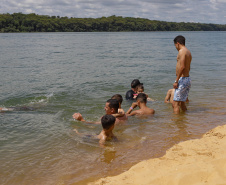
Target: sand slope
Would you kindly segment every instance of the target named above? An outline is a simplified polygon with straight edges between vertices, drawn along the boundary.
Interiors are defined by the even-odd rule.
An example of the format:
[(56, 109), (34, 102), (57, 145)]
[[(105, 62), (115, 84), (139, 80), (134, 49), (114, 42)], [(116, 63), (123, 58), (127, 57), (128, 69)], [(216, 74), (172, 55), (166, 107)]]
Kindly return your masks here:
[(104, 184), (113, 185), (226, 185), (226, 125), (220, 126), (210, 131), (203, 135), (201, 139), (192, 140), (183, 142), (178, 144), (174, 146), (166, 152), (166, 155), (160, 158), (152, 159), (145, 161), (139, 163), (131, 168), (127, 171), (117, 176), (111, 177), (103, 178), (95, 182), (90, 184), (100, 185)]

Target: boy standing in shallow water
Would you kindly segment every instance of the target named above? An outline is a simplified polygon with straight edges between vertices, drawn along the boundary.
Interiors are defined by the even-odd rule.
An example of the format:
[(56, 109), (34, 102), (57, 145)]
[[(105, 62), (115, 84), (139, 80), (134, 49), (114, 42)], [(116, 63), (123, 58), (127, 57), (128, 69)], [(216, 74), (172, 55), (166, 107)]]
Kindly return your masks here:
[[(146, 106), (147, 101), (147, 97), (146, 94), (142, 93), (138, 94), (138, 95), (136, 99), (136, 102), (133, 102), (131, 106), (127, 112), (127, 116), (140, 115), (153, 115), (155, 112), (155, 110), (150, 108)], [(141, 109), (137, 110), (134, 111), (132, 110), (138, 106)]]
[[(167, 93), (164, 101), (165, 103), (169, 103), (173, 104), (173, 101), (175, 89), (169, 89)], [(190, 102), (189, 101), (189, 100), (187, 97), (186, 103)]]
[[(115, 123), (115, 119), (116, 120), (114, 116), (110, 115), (105, 115), (101, 118), (101, 122), (103, 129), (99, 135), (95, 136), (92, 137), (95, 138), (99, 139), (99, 143), (102, 145), (106, 142), (104, 141), (108, 141), (113, 139), (117, 140), (117, 138), (118, 137), (114, 136), (113, 131)], [(83, 134), (79, 133), (75, 128), (74, 130), (77, 134), (84, 135), (86, 134)]]

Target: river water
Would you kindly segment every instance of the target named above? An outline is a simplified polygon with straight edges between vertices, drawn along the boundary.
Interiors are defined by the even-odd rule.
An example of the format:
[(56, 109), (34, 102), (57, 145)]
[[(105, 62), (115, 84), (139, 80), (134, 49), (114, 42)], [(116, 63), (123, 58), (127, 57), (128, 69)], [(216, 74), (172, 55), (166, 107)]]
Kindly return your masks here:
[[(219, 125), (225, 124), (226, 109), (225, 105), (226, 85), (226, 32), (125, 32), (121, 33), (0, 33), (0, 76), (1, 82), (0, 107), (30, 106), (36, 110), (30, 111), (17, 111), (0, 113), (0, 184), (8, 185), (27, 184), (84, 184), (102, 177), (119, 174), (138, 162), (147, 159), (164, 155), (165, 151), (175, 144), (182, 141), (201, 137), (203, 133)], [(117, 93), (125, 96), (126, 91), (130, 89), (130, 82), (136, 78), (144, 83), (145, 92), (156, 101), (146, 104), (157, 112), (153, 117), (145, 118), (130, 117), (127, 124), (116, 127), (113, 131), (120, 141), (115, 143), (111, 142), (107, 143), (105, 149), (99, 146), (98, 141), (80, 137), (72, 130), (76, 128), (80, 132), (92, 134), (98, 134), (101, 130), (101, 125), (91, 125), (72, 120), (73, 112), (80, 112), (87, 121), (99, 121), (104, 112), (105, 101)], [(192, 87), (189, 94), (190, 101), (187, 106), (188, 110), (185, 114), (177, 115), (173, 114), (171, 105), (163, 103), (166, 93), (171, 87), (175, 79), (175, 71), (177, 51), (174, 46), (173, 39), (180, 34), (186, 37), (186, 45), (192, 53), (193, 59), (191, 66)], [(130, 107), (131, 102), (124, 100), (121, 107), (126, 110)]]

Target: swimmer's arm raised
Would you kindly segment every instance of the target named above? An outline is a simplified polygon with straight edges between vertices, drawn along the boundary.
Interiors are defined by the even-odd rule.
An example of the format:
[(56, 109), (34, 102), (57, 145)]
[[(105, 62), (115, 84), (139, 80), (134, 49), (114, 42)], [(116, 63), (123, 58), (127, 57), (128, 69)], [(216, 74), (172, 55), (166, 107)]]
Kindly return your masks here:
[(84, 121), (85, 123), (85, 121), (81, 114), (79, 113), (74, 113), (72, 116), (73, 118), (79, 121)]
[(136, 112), (139, 110), (136, 110), (128, 114), (125, 115), (130, 116), (134, 116), (140, 113)]
[(84, 119), (80, 113), (74, 113), (72, 116), (73, 118), (79, 121), (82, 121), (86, 123), (95, 124), (102, 124), (99, 122), (88, 122)]
[(126, 113), (128, 116), (134, 115), (134, 113), (132, 112), (134, 108), (138, 107), (137, 106), (137, 102), (133, 102), (131, 106)]

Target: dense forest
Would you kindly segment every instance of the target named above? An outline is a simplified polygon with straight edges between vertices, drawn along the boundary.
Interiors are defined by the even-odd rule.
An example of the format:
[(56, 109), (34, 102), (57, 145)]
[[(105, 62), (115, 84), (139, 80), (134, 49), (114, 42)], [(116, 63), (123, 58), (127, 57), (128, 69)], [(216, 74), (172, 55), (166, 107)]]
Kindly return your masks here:
[(0, 33), (9, 32), (108, 32), (131, 31), (226, 31), (226, 25), (213, 24), (193, 23), (187, 23), (181, 22), (181, 23), (152, 20), (141, 18), (123, 17), (114, 15), (109, 17), (93, 18), (74, 18), (62, 17), (58, 16), (38, 15), (33, 13), (31, 14), (16, 13), (10, 14), (0, 14)]

